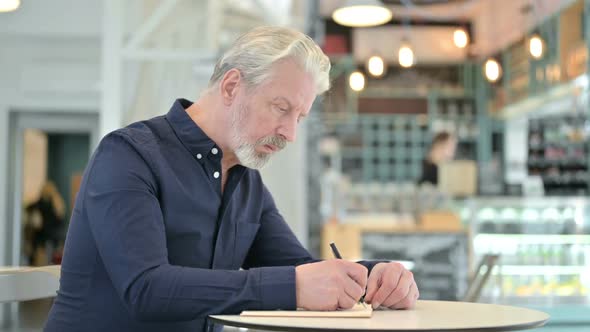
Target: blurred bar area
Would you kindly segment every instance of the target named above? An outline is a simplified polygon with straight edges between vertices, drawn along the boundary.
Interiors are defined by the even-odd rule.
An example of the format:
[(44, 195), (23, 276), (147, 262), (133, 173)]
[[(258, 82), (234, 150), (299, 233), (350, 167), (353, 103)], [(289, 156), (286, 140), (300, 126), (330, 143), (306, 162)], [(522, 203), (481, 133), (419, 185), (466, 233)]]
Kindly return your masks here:
[[(333, 89), (323, 98), (311, 138), (310, 183), (317, 186), (321, 195), (310, 194), (310, 220), (322, 220), (310, 226), (310, 246), (330, 259), (329, 242), (337, 242), (342, 254), (350, 259), (392, 259), (411, 266), (423, 299), (458, 300), (527, 306), (549, 312), (553, 317), (543, 331), (583, 331), (590, 329), (590, 110), (588, 102), (588, 65), (590, 1), (382, 1), (394, 13), (391, 22), (371, 27), (351, 27), (334, 22), (335, 1), (319, 4), (325, 26), (324, 48), (333, 61)], [(319, 214), (313, 215), (315, 205)]]

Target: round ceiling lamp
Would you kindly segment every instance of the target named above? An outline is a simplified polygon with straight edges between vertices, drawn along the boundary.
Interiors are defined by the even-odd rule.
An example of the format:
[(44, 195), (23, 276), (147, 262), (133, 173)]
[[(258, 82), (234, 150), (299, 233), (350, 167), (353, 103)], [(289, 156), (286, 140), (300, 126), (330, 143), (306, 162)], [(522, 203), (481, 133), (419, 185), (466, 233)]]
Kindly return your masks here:
[(460, 28), (461, 29), (456, 29), (453, 34), (453, 40), (456, 47), (461, 48), (461, 49), (466, 47), (469, 42), (469, 37), (467, 33), (464, 29)]
[(20, 7), (20, 0), (0, 0), (0, 12), (9, 12), (14, 11)]
[(386, 8), (379, 0), (346, 0), (343, 6), (336, 9), (332, 14), (333, 20), (340, 25), (352, 27), (368, 27), (381, 25), (390, 21), (393, 15), (390, 9)]
[(531, 55), (532, 56), (536, 59), (540, 59), (543, 55), (544, 49), (544, 43), (542, 38), (537, 34), (535, 34), (530, 37), (529, 42), (529, 51)]
[(375, 55), (370, 57), (367, 63), (367, 70), (372, 76), (377, 77), (382, 77), (385, 72), (385, 64), (383, 58), (377, 55)]
[(491, 58), (485, 62), (484, 67), (484, 72), (486, 79), (490, 82), (496, 82), (501, 77), (502, 73), (502, 69), (500, 65), (495, 59)]
[(354, 71), (349, 77), (349, 85), (352, 90), (358, 92), (363, 90), (365, 86), (365, 79), (364, 75), (360, 72), (358, 71)]

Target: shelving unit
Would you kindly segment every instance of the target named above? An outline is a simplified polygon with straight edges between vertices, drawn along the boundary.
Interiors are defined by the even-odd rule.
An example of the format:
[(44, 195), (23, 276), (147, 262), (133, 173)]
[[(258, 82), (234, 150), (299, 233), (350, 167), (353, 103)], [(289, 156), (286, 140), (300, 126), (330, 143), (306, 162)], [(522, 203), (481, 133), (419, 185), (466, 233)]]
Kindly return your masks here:
[(529, 120), (528, 160), (527, 164), (529, 175), (537, 175), (542, 178), (546, 194), (573, 195), (584, 195), (590, 193), (590, 138), (584, 136), (590, 121), (589, 117), (585, 114), (563, 115)]
[(429, 123), (431, 132), (447, 131), (455, 134), (458, 140), (458, 144), (456, 154), (456, 159), (464, 159), (477, 160), (478, 140), (479, 132), (478, 115), (473, 98), (465, 96), (461, 97), (445, 97), (434, 94), (433, 97), (435, 101), (429, 109)]
[(360, 114), (334, 126), (333, 133), (341, 143), (342, 172), (350, 176), (353, 182), (385, 181), (390, 182), (415, 182), (419, 177), (422, 171), (422, 162), (427, 153), (433, 134), (445, 130), (456, 134), (458, 138), (457, 158), (477, 160), (478, 132), (477, 114), (472, 98), (457, 96), (446, 97), (434, 94), (429, 103), (428, 114)]

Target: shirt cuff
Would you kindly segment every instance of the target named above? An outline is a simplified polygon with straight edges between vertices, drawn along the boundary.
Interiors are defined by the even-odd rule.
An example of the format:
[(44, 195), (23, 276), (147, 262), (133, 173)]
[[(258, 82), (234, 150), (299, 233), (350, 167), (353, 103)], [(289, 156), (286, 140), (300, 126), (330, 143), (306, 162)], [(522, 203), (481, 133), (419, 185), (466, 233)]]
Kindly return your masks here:
[(295, 266), (283, 266), (281, 267), (266, 267), (258, 268), (260, 275), (260, 281), (259, 285), (262, 310), (273, 310), (277, 309), (288, 310), (296, 310), (296, 296), (295, 273)]

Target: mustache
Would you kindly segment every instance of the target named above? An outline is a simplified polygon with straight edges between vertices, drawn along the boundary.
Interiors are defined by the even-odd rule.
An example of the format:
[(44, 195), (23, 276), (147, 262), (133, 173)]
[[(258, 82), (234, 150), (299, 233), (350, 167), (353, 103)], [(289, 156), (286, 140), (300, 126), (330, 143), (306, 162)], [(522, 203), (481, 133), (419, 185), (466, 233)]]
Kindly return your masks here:
[(281, 150), (286, 147), (287, 143), (287, 140), (279, 136), (271, 136), (260, 139), (256, 144), (257, 146), (264, 145), (272, 145), (276, 146), (279, 150)]

